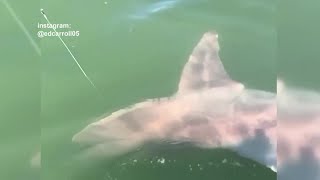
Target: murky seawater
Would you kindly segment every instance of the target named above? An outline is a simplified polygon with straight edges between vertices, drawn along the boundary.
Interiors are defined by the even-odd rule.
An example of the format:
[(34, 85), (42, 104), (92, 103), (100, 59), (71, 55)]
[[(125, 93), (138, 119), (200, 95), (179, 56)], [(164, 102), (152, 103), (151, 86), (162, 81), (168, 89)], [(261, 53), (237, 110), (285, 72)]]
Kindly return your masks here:
[[(72, 25), (72, 29), (81, 31), (79, 38), (69, 37), (63, 38), (82, 66), (97, 86), (98, 90), (94, 89), (83, 76), (67, 51), (58, 39), (54, 37), (39, 39), (34, 36), (42, 51), (41, 58), (2, 3), (0, 3), (1, 34), (0, 51), (1, 108), (0, 112), (1, 130), (0, 168), (5, 172), (0, 174), (0, 179), (39, 179), (39, 170), (29, 168), (29, 162), (33, 154), (40, 148), (39, 137), (41, 128), (42, 168), (41, 179), (56, 180), (117, 180), (184, 179), (238, 179), (276, 179), (275, 173), (251, 160), (243, 158), (232, 152), (220, 149), (210, 150), (202, 150), (189, 145), (181, 144), (156, 143), (148, 145), (126, 155), (112, 159), (102, 159), (89, 160), (79, 159), (77, 155), (83, 150), (71, 142), (72, 136), (84, 127), (102, 115), (124, 107), (147, 98), (168, 96), (176, 91), (182, 68), (195, 44), (205, 32), (213, 29), (219, 32), (219, 38), (221, 47), (220, 56), (232, 78), (252, 88), (275, 92), (276, 84), (277, 63), (280, 69), (281, 75), (303, 85), (319, 89), (314, 73), (319, 65), (317, 49), (319, 40), (316, 35), (320, 25), (304, 22), (305, 18), (315, 20), (313, 9), (309, 10), (315, 2), (307, 4), (308, 8), (301, 10), (308, 13), (303, 18), (291, 10), (276, 12), (276, 2), (272, 0), (216, 1), (203, 0), (133, 1), (81, 1), (45, 0), (34, 2), (21, 2), (17, 0), (8, 0), (20, 18), (32, 35), (36, 34), (38, 21), (45, 23), (45, 19), (41, 15), (39, 9), (44, 8), (52, 23), (67, 23)], [(280, 25), (277, 37), (276, 24), (276, 17)], [(298, 56), (296, 51), (304, 51), (304, 55)], [(299, 10), (300, 4), (291, 8)], [(311, 37), (301, 39), (304, 34)], [(297, 30), (293, 24), (299, 24)], [(277, 54), (281, 62), (277, 62)], [(279, 5), (285, 6), (285, 2)]]

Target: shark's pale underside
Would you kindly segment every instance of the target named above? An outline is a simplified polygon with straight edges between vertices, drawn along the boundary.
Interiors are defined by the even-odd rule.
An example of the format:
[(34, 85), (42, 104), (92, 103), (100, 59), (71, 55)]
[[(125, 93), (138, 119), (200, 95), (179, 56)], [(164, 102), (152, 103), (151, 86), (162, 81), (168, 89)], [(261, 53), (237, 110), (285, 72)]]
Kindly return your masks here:
[(277, 113), (276, 100), (276, 94), (247, 88), (244, 85), (231, 79), (225, 69), (219, 57), (219, 51), (218, 34), (215, 32), (209, 32), (204, 34), (199, 43), (197, 44), (183, 69), (177, 92), (172, 96), (167, 98), (151, 99), (117, 111), (102, 119), (89, 125), (73, 137), (73, 141), (82, 145), (89, 146), (85, 154), (95, 156), (105, 156), (109, 157), (122, 154), (140, 146), (146, 141), (161, 140), (167, 140), (175, 142), (184, 141), (189, 141), (200, 147), (207, 148), (222, 147), (231, 148), (244, 156), (257, 161), (270, 167), (276, 167), (276, 117)]

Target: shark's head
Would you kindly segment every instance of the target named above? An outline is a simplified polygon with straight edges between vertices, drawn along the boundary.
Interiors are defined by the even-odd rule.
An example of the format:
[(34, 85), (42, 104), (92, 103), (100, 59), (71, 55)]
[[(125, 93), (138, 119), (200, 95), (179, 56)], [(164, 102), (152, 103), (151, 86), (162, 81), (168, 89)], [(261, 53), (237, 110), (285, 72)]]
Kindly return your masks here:
[(103, 157), (110, 158), (124, 153), (138, 146), (142, 142), (136, 132), (129, 128), (127, 124), (117, 117), (113, 118), (107, 117), (107, 118), (89, 125), (77, 134), (73, 136), (72, 140), (73, 142), (81, 145), (85, 149), (81, 155), (81, 156), (86, 157)]
[(99, 155), (104, 155), (109, 157), (118, 155), (130, 150), (138, 146), (144, 142), (149, 140), (153, 138), (153, 134), (145, 131), (148, 129), (146, 127), (150, 125), (149, 123), (157, 119), (154, 114), (154, 110), (157, 107), (158, 103), (154, 102), (155, 103), (149, 102), (139, 103), (135, 105), (131, 108), (123, 109), (119, 110), (104, 118), (87, 126), (81, 131), (75, 135), (73, 137), (72, 141), (83, 146), (89, 150), (91, 156)]

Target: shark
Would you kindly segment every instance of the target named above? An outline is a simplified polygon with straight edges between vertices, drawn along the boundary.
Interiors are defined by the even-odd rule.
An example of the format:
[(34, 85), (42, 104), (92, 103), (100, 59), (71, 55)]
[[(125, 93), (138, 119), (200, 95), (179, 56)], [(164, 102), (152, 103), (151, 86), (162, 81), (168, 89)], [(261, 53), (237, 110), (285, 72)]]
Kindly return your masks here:
[(194, 48), (182, 71), (181, 76), (176, 93), (168, 97), (149, 99), (111, 113), (107, 116), (88, 125), (73, 136), (72, 141), (84, 147), (83, 155), (87, 157), (109, 157), (118, 156), (138, 148), (146, 142), (164, 140), (176, 143), (183, 142), (189, 142), (200, 148), (214, 148), (221, 147), (233, 150), (243, 156), (256, 161), (276, 171), (276, 152), (277, 142), (276, 137), (277, 115), (277, 102), (275, 93), (262, 90), (248, 88), (242, 83), (233, 80), (225, 69), (219, 55), (220, 48), (218, 38), (218, 33), (214, 31), (205, 32)]

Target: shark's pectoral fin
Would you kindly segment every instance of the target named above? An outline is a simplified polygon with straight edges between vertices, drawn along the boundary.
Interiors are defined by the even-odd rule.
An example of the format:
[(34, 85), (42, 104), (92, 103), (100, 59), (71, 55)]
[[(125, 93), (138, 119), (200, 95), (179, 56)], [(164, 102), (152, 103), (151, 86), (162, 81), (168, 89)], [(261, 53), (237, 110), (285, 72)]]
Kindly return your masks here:
[(184, 68), (182, 74), (179, 85), (178, 93), (184, 93), (190, 91), (203, 89), (213, 87), (222, 86), (232, 81), (228, 74), (225, 70), (223, 65), (219, 57), (219, 49), (218, 34), (215, 32), (206, 32), (203, 36), (199, 42), (193, 50), (192, 54), (190, 55), (189, 59)]

